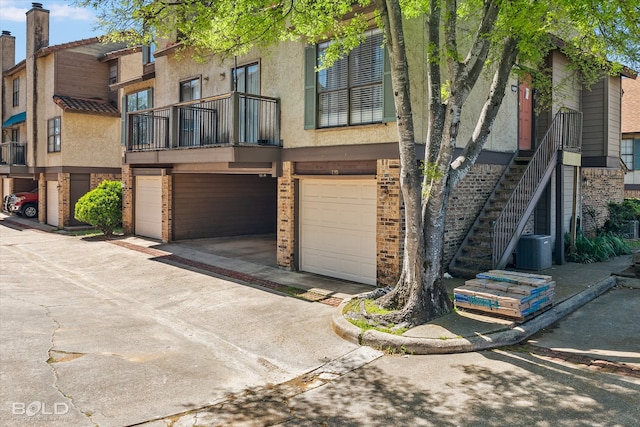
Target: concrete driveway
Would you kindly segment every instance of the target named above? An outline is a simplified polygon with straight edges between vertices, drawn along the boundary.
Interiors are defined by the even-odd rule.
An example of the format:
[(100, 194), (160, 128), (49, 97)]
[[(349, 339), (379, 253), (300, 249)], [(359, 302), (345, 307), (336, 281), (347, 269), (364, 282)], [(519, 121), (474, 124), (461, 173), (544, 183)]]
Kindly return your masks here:
[(150, 256), (102, 241), (95, 241), (34, 230), (13, 229), (0, 224), (0, 341), (1, 418), (3, 425), (117, 426), (134, 424), (185, 412), (221, 401), (228, 395), (289, 380), (333, 360), (358, 351), (358, 347), (339, 338), (330, 329), (331, 306), (305, 301), (156, 261)]

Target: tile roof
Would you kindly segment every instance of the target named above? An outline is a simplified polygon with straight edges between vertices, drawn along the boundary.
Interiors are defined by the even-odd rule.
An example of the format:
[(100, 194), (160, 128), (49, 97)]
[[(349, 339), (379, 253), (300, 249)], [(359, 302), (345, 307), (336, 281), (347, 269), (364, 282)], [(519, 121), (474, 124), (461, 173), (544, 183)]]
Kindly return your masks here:
[(90, 99), (66, 96), (58, 95), (54, 95), (53, 98), (54, 102), (66, 112), (71, 112), (119, 117), (120, 113), (118, 109), (105, 101), (94, 99)]

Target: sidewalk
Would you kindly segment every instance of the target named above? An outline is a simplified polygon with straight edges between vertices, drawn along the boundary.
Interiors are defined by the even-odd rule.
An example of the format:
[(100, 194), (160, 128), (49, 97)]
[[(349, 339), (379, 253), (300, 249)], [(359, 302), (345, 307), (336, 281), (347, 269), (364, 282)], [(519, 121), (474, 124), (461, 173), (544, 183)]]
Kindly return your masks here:
[[(302, 272), (292, 272), (243, 260), (217, 255), (205, 246), (184, 242), (163, 244), (149, 239), (128, 236), (110, 242), (124, 247), (149, 254), (157, 260), (222, 276), (303, 299), (338, 307), (334, 313), (332, 323), (334, 331), (345, 339), (358, 344), (399, 352), (416, 354), (457, 353), (498, 347), (518, 343), (556, 322), (613, 287), (621, 280), (637, 286), (638, 280), (618, 278), (614, 274), (622, 272), (632, 264), (632, 255), (621, 256), (606, 262), (593, 264), (581, 264), (569, 263), (554, 266), (538, 273), (552, 276), (556, 283), (554, 302), (552, 308), (522, 323), (472, 312), (457, 311), (428, 323), (411, 329), (399, 336), (372, 330), (363, 331), (346, 320), (342, 314), (342, 309), (348, 300), (358, 294), (373, 290), (370, 286), (353, 283)], [(4, 223), (54, 232), (52, 227), (21, 218), (1, 214)], [(444, 279), (447, 289), (451, 295), (454, 288), (463, 284), (464, 279)]]

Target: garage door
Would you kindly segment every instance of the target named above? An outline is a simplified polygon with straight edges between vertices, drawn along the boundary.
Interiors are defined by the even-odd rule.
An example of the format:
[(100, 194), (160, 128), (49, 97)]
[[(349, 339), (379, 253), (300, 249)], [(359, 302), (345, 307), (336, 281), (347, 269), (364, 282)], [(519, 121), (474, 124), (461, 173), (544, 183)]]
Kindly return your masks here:
[(158, 239), (162, 239), (162, 189), (160, 176), (136, 176), (136, 182), (135, 205), (135, 234), (142, 236)]
[(376, 285), (376, 185), (374, 180), (356, 180), (302, 179), (300, 189), (300, 266), (302, 270), (372, 285)]
[(58, 185), (58, 181), (46, 181), (46, 220), (47, 224), (58, 227), (59, 223)]

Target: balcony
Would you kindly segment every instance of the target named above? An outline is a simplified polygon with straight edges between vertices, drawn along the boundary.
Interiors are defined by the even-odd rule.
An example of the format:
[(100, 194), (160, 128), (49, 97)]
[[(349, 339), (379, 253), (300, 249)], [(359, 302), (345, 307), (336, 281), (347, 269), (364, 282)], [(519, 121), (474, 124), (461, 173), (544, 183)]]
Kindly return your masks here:
[(228, 94), (162, 107), (128, 113), (127, 121), (126, 152), (152, 151), (237, 146), (261, 146), (280, 147), (279, 108), (279, 99), (234, 92)]
[(26, 166), (26, 158), (27, 160), (26, 151), (26, 143), (22, 142), (5, 142), (0, 144), (0, 166), (6, 167), (7, 166)]

